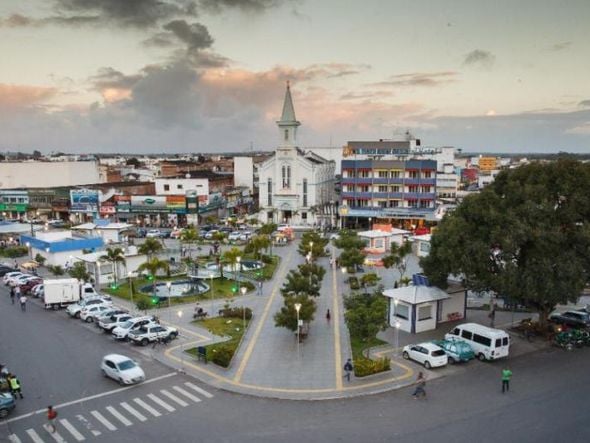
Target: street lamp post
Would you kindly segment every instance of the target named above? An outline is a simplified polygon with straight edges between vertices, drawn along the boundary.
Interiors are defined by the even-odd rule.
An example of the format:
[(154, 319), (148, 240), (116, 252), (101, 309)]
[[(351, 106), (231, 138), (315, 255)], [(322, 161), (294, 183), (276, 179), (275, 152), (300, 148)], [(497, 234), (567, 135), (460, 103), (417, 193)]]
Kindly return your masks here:
[(132, 274), (133, 273), (129, 272), (128, 273), (129, 289), (130, 299), (132, 307), (131, 309), (133, 309), (133, 295), (132, 278)]
[(172, 284), (169, 280), (166, 284), (166, 286), (168, 290), (168, 297), (169, 321), (171, 324), (171, 288)]
[(237, 272), (235, 276), (236, 280), (236, 290), (238, 287), (240, 278), (241, 264), (241, 258), (239, 255), (236, 259), (237, 263)]
[[(243, 317), (243, 329), (245, 332), (246, 314), (246, 309), (244, 305), (242, 305)], [(242, 296), (244, 296), (247, 291), (247, 288), (244, 286), (243, 285), (240, 289)]]
[[(184, 364), (184, 351), (182, 342), (180, 346), (181, 356), (181, 368), (180, 372), (183, 373), (185, 373)], [(180, 310), (176, 313), (180, 321), (183, 315), (183, 311), (181, 310)]]
[(294, 306), (296, 311), (297, 325), (297, 355), (299, 359), (299, 352), (300, 334), (299, 315), (299, 314), (301, 307), (301, 303), (295, 303)]
[(211, 303), (211, 316), (213, 316), (214, 308), (214, 302), (213, 283), (213, 272), (215, 271), (210, 270), (210, 275), (209, 273), (210, 279), (210, 285)]
[(396, 321), (395, 326), (396, 331), (395, 344), (395, 355), (398, 355), (399, 351), (399, 330), (401, 325), (399, 321)]

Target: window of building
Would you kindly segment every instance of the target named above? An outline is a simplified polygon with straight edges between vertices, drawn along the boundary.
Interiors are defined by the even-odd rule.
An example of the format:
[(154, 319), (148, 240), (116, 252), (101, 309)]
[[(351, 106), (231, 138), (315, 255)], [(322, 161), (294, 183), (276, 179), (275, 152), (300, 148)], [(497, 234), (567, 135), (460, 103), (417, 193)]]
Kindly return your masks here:
[(389, 203), (389, 207), (394, 208), (400, 207), (399, 206), (399, 201), (397, 200), (391, 200), (387, 203)]
[(424, 320), (431, 319), (432, 317), (432, 307), (431, 305), (428, 305), (424, 306), (420, 306), (418, 309), (418, 321), (422, 321)]
[(287, 141), (289, 140), (289, 133), (288, 129), (285, 129), (284, 132), (284, 140)]
[(392, 186), (391, 188), (391, 192), (400, 192), (400, 187), (398, 186)]
[(418, 201), (416, 200), (409, 200), (408, 203), (408, 207), (411, 208), (417, 208), (418, 206)]
[(430, 206), (430, 202), (426, 200), (421, 200), (420, 203), (420, 208), (429, 208)]
[(386, 208), (387, 206), (387, 201), (378, 201), (378, 206), (381, 208)]
[(386, 171), (379, 171), (378, 173), (378, 177), (381, 178), (387, 178), (388, 176), (388, 172)]
[(177, 188), (178, 190), (182, 190), (183, 189), (183, 185), (181, 184), (177, 184)]
[(399, 303), (398, 304), (395, 308), (394, 315), (394, 316), (400, 318), (407, 320), (409, 319), (409, 306)]
[(418, 172), (416, 171), (408, 171), (408, 177), (411, 178), (418, 178)]
[(386, 193), (388, 191), (388, 187), (386, 185), (384, 186), (380, 185), (379, 187), (378, 185), (378, 191), (384, 193)]
[(393, 178), (399, 178), (400, 176), (400, 172), (398, 171), (391, 171), (390, 173), (390, 177)]
[(424, 193), (430, 193), (431, 191), (431, 187), (429, 186), (422, 186), (421, 188), (421, 192)]
[(411, 185), (409, 186), (408, 187), (408, 192), (418, 192), (418, 188), (419, 189), (417, 185)]
[(364, 178), (369, 178), (370, 176), (370, 172), (366, 170), (363, 170), (359, 171), (359, 177)]
[(306, 178), (304, 178), (303, 181), (303, 207), (307, 207), (308, 205), (308, 182)]
[(301, 215), (302, 220), (307, 220), (307, 212), (302, 212)]
[(168, 191), (170, 190), (170, 186), (169, 184), (165, 184), (164, 187), (164, 191)]
[(267, 183), (267, 206), (272, 206), (272, 179), (270, 178), (268, 178)]
[(290, 189), (291, 173), (291, 167), (287, 165), (283, 165), (281, 170), (282, 176), (282, 188), (285, 189)]
[(432, 171), (423, 171), (422, 175), (423, 175), (424, 178), (431, 178), (432, 176)]

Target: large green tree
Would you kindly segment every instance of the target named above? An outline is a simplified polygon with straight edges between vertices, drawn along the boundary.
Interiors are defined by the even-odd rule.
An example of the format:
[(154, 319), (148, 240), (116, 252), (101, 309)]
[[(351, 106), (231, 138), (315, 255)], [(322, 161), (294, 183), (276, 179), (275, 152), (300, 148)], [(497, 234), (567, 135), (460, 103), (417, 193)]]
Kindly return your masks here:
[(355, 249), (359, 250), (363, 249), (366, 245), (366, 241), (359, 237), (355, 231), (347, 230), (343, 230), (339, 233), (339, 237), (333, 241), (335, 246), (341, 249)]
[(491, 290), (503, 297), (508, 297), (537, 310), (543, 322), (558, 303), (575, 302), (589, 279), (590, 269), (590, 164), (562, 159), (549, 164), (534, 163), (500, 173), (493, 182), (480, 193), (469, 197), (453, 212), (446, 215), (432, 237), (430, 255), (421, 260), (421, 266), (432, 283), (445, 288), (449, 274), (462, 275), (467, 288), (478, 291)]
[(297, 312), (295, 308), (295, 303), (300, 303), (299, 319), (304, 322), (311, 322), (314, 318), (316, 307), (314, 300), (304, 294), (298, 294), (284, 297), (284, 306), (275, 314), (274, 318), (276, 327), (284, 327), (292, 331), (297, 331)]
[(304, 276), (299, 271), (291, 270), (287, 275), (281, 291), (284, 296), (291, 294), (298, 294), (303, 293), (315, 297), (320, 295), (321, 282), (316, 274), (308, 274)]
[(147, 261), (139, 266), (137, 270), (140, 272), (146, 271), (152, 276), (153, 280), (153, 291), (155, 294), (156, 288), (157, 272), (162, 271), (168, 273), (170, 269), (168, 261), (161, 260), (156, 257), (152, 257)]
[(380, 330), (384, 330), (387, 326), (387, 303), (386, 298), (378, 291), (372, 294), (359, 294), (351, 295), (345, 298), (344, 303), (346, 309), (345, 318), (347, 325), (352, 336), (359, 338), (364, 341), (375, 338), (377, 334)]
[(327, 244), (329, 243), (329, 240), (324, 238), (316, 232), (312, 231), (308, 231), (303, 234), (301, 240), (299, 244), (298, 251), (302, 256), (307, 256), (311, 251), (312, 259), (316, 259), (322, 257), (326, 255), (325, 249)]
[(70, 269), (69, 268), (68, 274), (73, 278), (75, 278), (81, 281), (86, 282), (90, 281), (91, 277), (90, 273), (87, 271), (85, 263), (81, 261), (76, 261)]

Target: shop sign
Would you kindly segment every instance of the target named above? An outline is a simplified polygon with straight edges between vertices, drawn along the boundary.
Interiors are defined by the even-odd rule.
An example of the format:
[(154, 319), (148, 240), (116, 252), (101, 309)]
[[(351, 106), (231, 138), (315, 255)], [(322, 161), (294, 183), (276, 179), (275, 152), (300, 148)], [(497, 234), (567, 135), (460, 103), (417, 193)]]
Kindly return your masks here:
[(71, 212), (91, 213), (97, 213), (99, 208), (99, 190), (82, 189), (70, 190), (70, 200), (71, 204), (70, 209)]

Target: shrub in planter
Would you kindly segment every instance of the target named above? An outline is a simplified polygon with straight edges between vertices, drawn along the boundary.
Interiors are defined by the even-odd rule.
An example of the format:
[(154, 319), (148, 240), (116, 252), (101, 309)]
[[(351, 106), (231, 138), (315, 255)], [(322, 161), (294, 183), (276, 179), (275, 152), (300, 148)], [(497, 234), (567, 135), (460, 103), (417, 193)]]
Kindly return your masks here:
[(364, 358), (355, 359), (354, 364), (354, 369), (356, 377), (362, 377), (386, 371), (390, 370), (390, 358), (384, 357), (377, 360), (373, 360)]
[(8, 247), (0, 251), (0, 255), (2, 255), (6, 257), (13, 258), (20, 257), (28, 254), (28, 248), (25, 246), (14, 246), (12, 247)]
[[(225, 318), (235, 318), (242, 319), (244, 314), (242, 307), (234, 307), (230, 308), (228, 307), (220, 311), (220, 315)], [(249, 321), (252, 317), (252, 310), (249, 308), (245, 308), (245, 318)]]
[(34, 259), (35, 261), (41, 265), (43, 265), (45, 263), (46, 259), (45, 257), (38, 253), (37, 253)]
[(147, 311), (150, 307), (150, 298), (146, 296), (141, 296), (141, 297), (137, 299), (136, 304), (137, 309), (141, 311)]
[(221, 346), (217, 348), (216, 347), (215, 352), (212, 352), (212, 356), (211, 360), (216, 364), (222, 367), (227, 368), (230, 363), (234, 353), (233, 350), (225, 346)]
[(262, 255), (261, 257), (261, 261), (266, 264), (271, 264), (273, 261), (271, 256), (267, 255)]
[(360, 289), (360, 285), (359, 281), (357, 277), (350, 277), (348, 283), (349, 281), (350, 288), (354, 290), (359, 289)]

